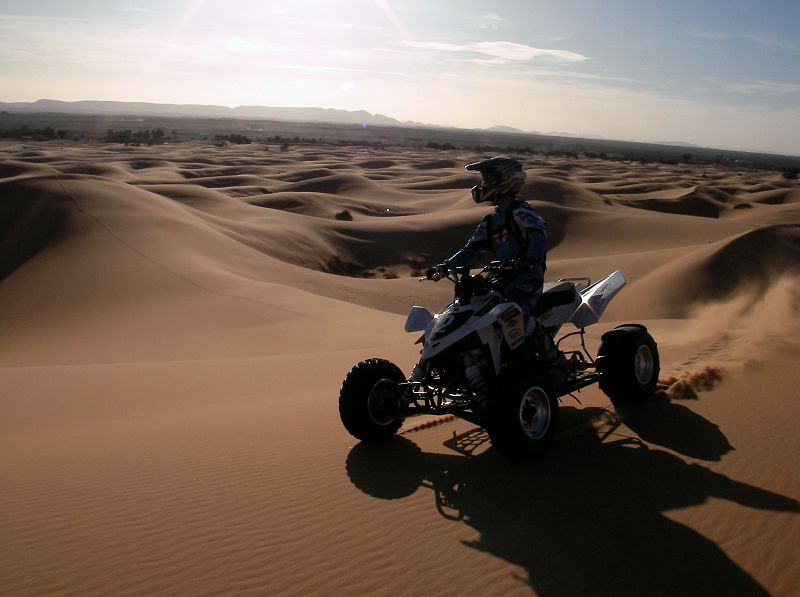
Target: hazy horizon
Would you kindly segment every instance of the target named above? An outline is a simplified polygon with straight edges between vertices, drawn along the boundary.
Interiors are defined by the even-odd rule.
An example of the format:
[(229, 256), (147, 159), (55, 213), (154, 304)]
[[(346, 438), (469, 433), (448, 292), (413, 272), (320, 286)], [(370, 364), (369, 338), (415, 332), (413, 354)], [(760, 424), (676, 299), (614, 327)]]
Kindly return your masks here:
[(447, 0), (439, 3), (347, 0), (338, 3), (195, 0), (172, 1), (134, 0), (115, 6), (96, 0), (84, 2), (0, 0), (0, 62), (3, 85), (0, 101), (19, 102), (48, 98), (66, 101), (97, 100), (236, 106), (316, 107), (366, 111), (397, 119), (464, 128), (514, 127), (521, 130), (663, 143), (682, 142), (708, 147), (800, 155), (800, 51), (793, 5), (787, 1), (690, 3), (682, 0), (654, 7), (627, 0), (598, 3), (563, 0), (556, 5), (502, 0), (492, 3)]

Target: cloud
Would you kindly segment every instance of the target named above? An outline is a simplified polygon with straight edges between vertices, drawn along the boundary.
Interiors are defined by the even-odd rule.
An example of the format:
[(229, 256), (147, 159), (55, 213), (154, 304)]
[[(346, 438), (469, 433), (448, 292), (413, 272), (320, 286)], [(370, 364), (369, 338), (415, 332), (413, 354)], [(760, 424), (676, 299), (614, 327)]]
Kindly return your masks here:
[(505, 23), (506, 19), (495, 13), (489, 12), (476, 16), (470, 17), (470, 20), (474, 21), (480, 29), (484, 29), (499, 30), (501, 25)]
[(222, 50), (242, 54), (259, 53), (287, 53), (292, 50), (287, 47), (272, 43), (259, 39), (230, 38), (222, 41), (217, 46)]
[(475, 61), (492, 64), (502, 64), (512, 62), (530, 61), (541, 59), (548, 59), (563, 62), (580, 62), (588, 59), (588, 57), (574, 52), (556, 49), (543, 49), (508, 41), (494, 41), (466, 44), (454, 44), (438, 42), (405, 42), (403, 45), (417, 49), (445, 52), (481, 54), (491, 57), (490, 59), (477, 59)]
[(747, 95), (752, 94), (775, 96), (800, 93), (800, 84), (761, 80), (749, 79), (738, 83), (728, 83), (723, 87), (727, 92)]
[(306, 74), (331, 74), (367, 72), (362, 69), (310, 64), (306, 65), (302, 64), (283, 64), (275, 66), (275, 68), (294, 71)]
[(360, 31), (383, 32), (387, 30), (383, 26), (359, 24), (347, 22), (341, 22), (337, 23), (330, 23), (326, 26), (336, 29)]
[(770, 49), (786, 51), (797, 54), (800, 53), (800, 44), (793, 41), (788, 41), (782, 38), (775, 36), (758, 33), (745, 35), (744, 38), (755, 44), (767, 49)]
[(702, 29), (692, 29), (685, 32), (686, 35), (697, 39), (711, 41), (724, 41), (731, 38), (730, 34), (721, 32), (719, 31)]
[(471, 49), (488, 55), (497, 58), (513, 61), (521, 61), (534, 60), (540, 58), (551, 58), (559, 61), (570, 62), (579, 62), (589, 59), (586, 56), (576, 53), (564, 50), (550, 49), (542, 49), (512, 42), (498, 41), (496, 42), (483, 42), (471, 44)]
[(501, 16), (495, 13), (486, 13), (480, 16), (481, 19), (492, 21), (504, 21), (505, 19)]
[(746, 41), (765, 49), (784, 51), (796, 54), (800, 53), (800, 44), (795, 41), (786, 39), (775, 35), (762, 33), (733, 33), (701, 29), (692, 29), (685, 32), (687, 36), (704, 41), (719, 42)]

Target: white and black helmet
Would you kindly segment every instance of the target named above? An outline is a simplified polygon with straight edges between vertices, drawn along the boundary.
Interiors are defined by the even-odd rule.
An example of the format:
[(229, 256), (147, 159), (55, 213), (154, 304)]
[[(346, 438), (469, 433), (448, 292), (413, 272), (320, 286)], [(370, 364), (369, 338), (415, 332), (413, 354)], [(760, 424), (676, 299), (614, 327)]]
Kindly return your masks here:
[(484, 160), (469, 164), (464, 168), (468, 171), (478, 171), (482, 177), (482, 183), (472, 188), (472, 198), (476, 203), (487, 202), (495, 204), (501, 199), (509, 194), (514, 195), (522, 188), (526, 177), (521, 163), (511, 157), (497, 156)]

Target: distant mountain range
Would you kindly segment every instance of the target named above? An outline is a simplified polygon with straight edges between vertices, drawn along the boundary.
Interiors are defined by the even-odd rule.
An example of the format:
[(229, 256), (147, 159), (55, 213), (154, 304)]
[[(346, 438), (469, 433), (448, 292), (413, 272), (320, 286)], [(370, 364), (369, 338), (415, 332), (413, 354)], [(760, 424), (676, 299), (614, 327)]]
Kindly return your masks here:
[[(312, 122), (342, 124), (357, 124), (452, 129), (451, 126), (400, 120), (379, 114), (373, 114), (364, 110), (354, 111), (313, 107), (292, 107), (240, 106), (232, 108), (224, 106), (195, 104), (168, 104), (140, 102), (99, 101), (89, 100), (72, 102), (48, 99), (42, 99), (32, 102), (0, 103), (0, 111), (12, 113), (52, 113), (82, 115), (98, 115), (168, 117), (225, 118), (295, 122)], [(499, 125), (482, 130), (492, 132), (526, 134), (531, 133), (514, 127)]]
[(47, 99), (42, 99), (32, 102), (0, 103), (0, 111), (20, 113), (42, 112), (76, 114), (122, 115), (182, 117), (258, 119), (284, 121), (319, 122), (342, 124), (359, 124), (393, 126), (432, 126), (410, 121), (402, 122), (393, 118), (360, 110), (356, 111), (310, 107), (288, 107), (240, 106), (233, 108), (215, 105), (179, 104), (164, 104), (140, 102), (96, 101), (80, 101), (70, 102)]
[(610, 141), (652, 144), (700, 149), (698, 145), (677, 141), (668, 142), (625, 139), (610, 139), (593, 135), (581, 135), (565, 132), (554, 132), (525, 131), (511, 126), (499, 125), (482, 129), (461, 129), (451, 126), (400, 120), (380, 114), (373, 114), (364, 110), (354, 111), (313, 107), (238, 106), (233, 108), (225, 106), (194, 104), (170, 104), (139, 102), (99, 101), (92, 100), (78, 101), (65, 101), (49, 99), (41, 99), (31, 102), (0, 102), (0, 112), (20, 114), (31, 113), (46, 113), (76, 115), (91, 115), (221, 119), (264, 120), (290, 122), (325, 123), (344, 125), (373, 125), (448, 130), (482, 131), (506, 135), (529, 135), (590, 141)]

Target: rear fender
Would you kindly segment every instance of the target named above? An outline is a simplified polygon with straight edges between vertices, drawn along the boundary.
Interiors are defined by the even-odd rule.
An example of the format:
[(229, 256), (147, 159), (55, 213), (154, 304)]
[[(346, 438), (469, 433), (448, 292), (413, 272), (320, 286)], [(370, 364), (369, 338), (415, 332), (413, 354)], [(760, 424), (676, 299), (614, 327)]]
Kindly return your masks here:
[(626, 281), (621, 271), (617, 270), (594, 284), (580, 291), (581, 303), (572, 316), (569, 321), (580, 329), (598, 322), (610, 302), (614, 297), (625, 285)]

